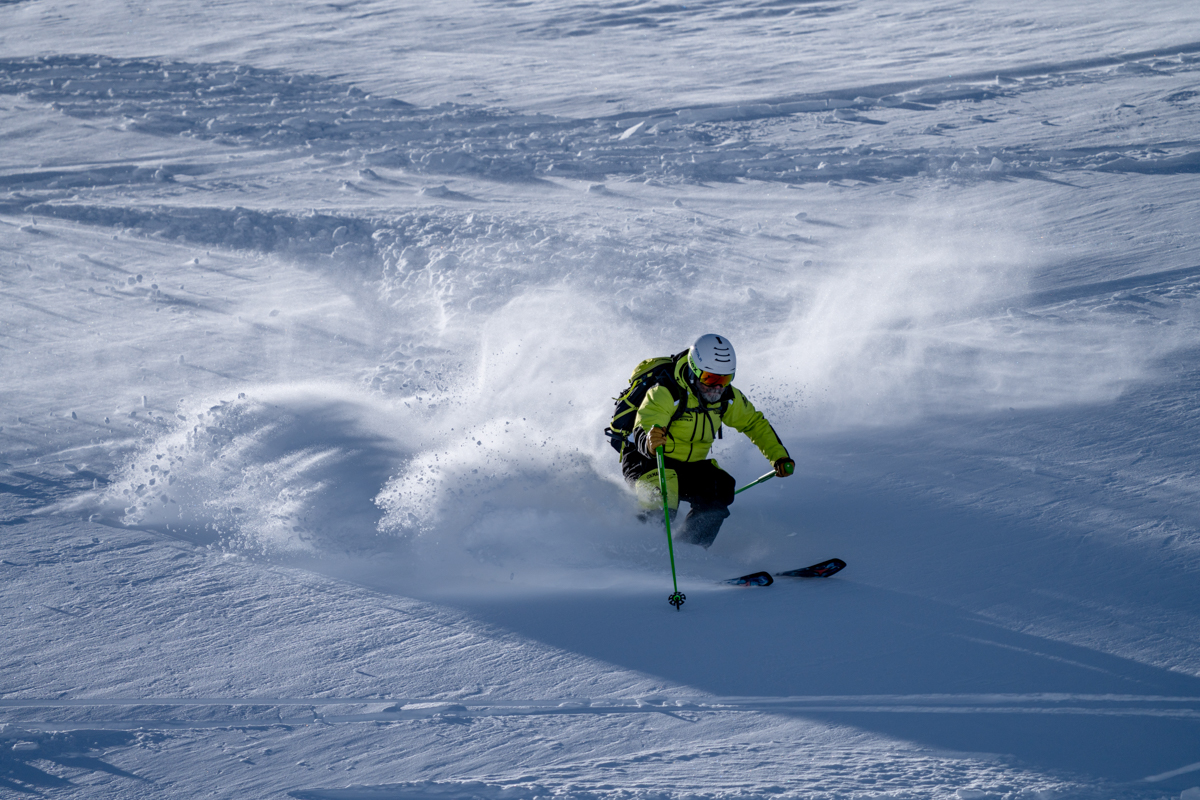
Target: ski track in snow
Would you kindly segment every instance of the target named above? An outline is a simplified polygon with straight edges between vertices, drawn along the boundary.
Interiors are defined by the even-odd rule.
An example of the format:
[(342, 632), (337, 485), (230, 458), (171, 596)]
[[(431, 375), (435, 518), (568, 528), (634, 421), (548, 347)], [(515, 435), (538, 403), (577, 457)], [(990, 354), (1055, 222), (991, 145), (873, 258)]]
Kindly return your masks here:
[[(106, 722), (92, 712), (86, 722), (32, 720), (25, 718), (28, 712), (12, 714), (23, 728), (52, 730), (87, 729), (121, 730), (243, 727), (252, 724), (291, 725), (312, 723), (383, 722), (441, 717), (468, 718), (498, 716), (558, 715), (598, 715), (660, 713), (680, 718), (679, 714), (754, 712), (763, 713), (816, 713), (1053, 714), (1085, 716), (1200, 718), (1200, 698), (1090, 695), (949, 695), (941, 696), (901, 696), (757, 698), (627, 698), (469, 702), (447, 702), (434, 699), (354, 698), (148, 698), (136, 700), (58, 700), (32, 699), (0, 700), (0, 708), (45, 710), (68, 708), (105, 709), (131, 709), (136, 716)], [(204, 714), (201, 719), (187, 720), (187, 709), (209, 709), (249, 707), (247, 713), (222, 718)], [(292, 707), (308, 707), (308, 714), (299, 714)], [(334, 711), (324, 711), (327, 706), (339, 707)], [(159, 716), (144, 716), (157, 710)]]
[[(795, 1), (601, 4), (504, 2), (414, 10), (361, 1), (297, 10), (287, 22), (235, 3), (213, 29), (159, 48), (198, 19), (152, 7), (77, 9), (42, 1), (0, 3), (10, 54), (0, 60), (0, 444), (0, 598), (6, 621), (0, 708), (0, 791), (51, 796), (655, 800), (738, 798), (1155, 799), (1196, 795), (1200, 701), (1195, 594), (1197, 388), (1200, 33), (1181, 9), (1156, 7), (1134, 22), (1112, 7), (1085, 20), (1058, 9), (903, 8)], [(711, 552), (678, 551), (684, 610), (667, 608), (662, 535), (634, 523), (602, 429), (612, 394), (638, 358), (677, 349), (709, 326), (729, 332), (743, 356), (738, 381), (801, 456), (793, 482), (773, 481), (742, 498)], [(715, 583), (747, 568), (780, 570), (834, 554), (851, 563), (838, 578), (738, 591)], [(761, 456), (731, 436), (714, 451), (741, 483), (762, 472)], [(132, 33), (88, 18), (151, 13)], [(358, 36), (343, 64), (329, 59), (340, 38)], [(410, 23), (416, 44), (376, 32)], [(722, 64), (720, 81), (687, 65)]]

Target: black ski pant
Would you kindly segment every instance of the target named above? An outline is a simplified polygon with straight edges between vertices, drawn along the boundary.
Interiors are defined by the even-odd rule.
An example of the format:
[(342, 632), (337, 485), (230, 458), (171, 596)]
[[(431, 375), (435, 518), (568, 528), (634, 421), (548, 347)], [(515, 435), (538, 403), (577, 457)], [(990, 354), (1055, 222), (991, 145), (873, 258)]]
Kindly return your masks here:
[[(725, 518), (731, 515), (727, 507), (734, 501), (735, 479), (710, 461), (687, 462), (664, 458), (664, 467), (677, 473), (679, 500), (688, 502), (691, 507), (682, 530), (674, 539), (708, 548), (713, 543)], [(628, 448), (622, 458), (622, 471), (625, 478), (631, 485), (650, 472), (657, 474), (657, 461), (643, 455), (634, 448)]]

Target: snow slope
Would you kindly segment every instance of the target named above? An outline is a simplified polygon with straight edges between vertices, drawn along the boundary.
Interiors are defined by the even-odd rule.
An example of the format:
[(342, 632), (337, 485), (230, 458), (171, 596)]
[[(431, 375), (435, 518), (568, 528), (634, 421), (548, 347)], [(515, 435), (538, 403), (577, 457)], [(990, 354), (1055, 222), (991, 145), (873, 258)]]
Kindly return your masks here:
[[(0, 602), (0, 794), (99, 797), (486, 798), (1186, 798), (1200, 793), (1200, 544), (1195, 457), (1198, 388), (1200, 21), (1187, 3), (1067, 6), (802, 2), (313, 4), (28, 1), (0, 3)], [(663, 531), (639, 522), (602, 429), (629, 368), (711, 330), (728, 334), (741, 354), (737, 383), (766, 412), (797, 459), (797, 475), (741, 494), (715, 546), (675, 552), (687, 604), (674, 611)], [(739, 591), (718, 580), (757, 569), (784, 570), (836, 555), (851, 563), (837, 578)], [(753, 446), (733, 433), (714, 452), (742, 484), (768, 469)]]

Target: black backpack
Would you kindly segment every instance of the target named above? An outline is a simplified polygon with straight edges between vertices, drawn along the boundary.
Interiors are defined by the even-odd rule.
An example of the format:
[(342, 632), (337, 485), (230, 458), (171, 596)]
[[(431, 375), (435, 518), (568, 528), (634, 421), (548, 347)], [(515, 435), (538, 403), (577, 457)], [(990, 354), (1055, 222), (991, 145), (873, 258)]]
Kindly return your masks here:
[[(637, 365), (631, 375), (628, 388), (615, 399), (616, 405), (611, 423), (604, 431), (614, 449), (623, 457), (626, 446), (633, 444), (629, 438), (633, 431), (637, 412), (648, 390), (653, 386), (662, 385), (669, 390), (676, 404), (676, 409), (667, 425), (683, 416), (689, 410), (687, 402), (688, 392), (674, 379), (675, 366), (679, 359), (687, 354), (687, 350), (668, 357), (658, 357), (644, 360)], [(719, 401), (719, 416), (723, 417), (733, 398), (732, 388), (728, 387)], [(717, 437), (722, 438), (721, 427), (717, 428)], [(699, 410), (702, 406), (698, 406), (693, 410)]]
[(611, 423), (604, 431), (614, 449), (623, 456), (626, 447), (632, 444), (628, 437), (633, 433), (636, 414), (648, 390), (653, 386), (662, 385), (667, 388), (678, 405), (672, 421), (685, 413), (687, 391), (679, 386), (674, 376), (674, 370), (677, 360), (689, 351), (685, 351), (671, 356), (645, 359), (636, 366), (631, 375), (627, 389), (615, 399), (616, 404)]

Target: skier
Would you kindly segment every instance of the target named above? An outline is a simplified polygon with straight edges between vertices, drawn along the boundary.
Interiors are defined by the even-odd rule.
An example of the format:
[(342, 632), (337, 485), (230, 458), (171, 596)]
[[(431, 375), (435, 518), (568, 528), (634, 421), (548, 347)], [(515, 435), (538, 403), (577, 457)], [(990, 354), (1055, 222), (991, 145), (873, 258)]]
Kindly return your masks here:
[(713, 543), (734, 499), (735, 479), (707, 457), (714, 439), (721, 438), (722, 424), (744, 433), (773, 465), (777, 476), (786, 477), (792, 474), (795, 465), (771, 424), (732, 383), (736, 365), (735, 351), (727, 338), (708, 333), (658, 369), (658, 382), (649, 387), (637, 408), (633, 424), (633, 446), (621, 446), (622, 474), (636, 490), (645, 520), (651, 519), (650, 510), (662, 507), (656, 456), (656, 447), (663, 445), (669, 513), (673, 519), (681, 499), (691, 505), (684, 529), (675, 539), (707, 548)]

